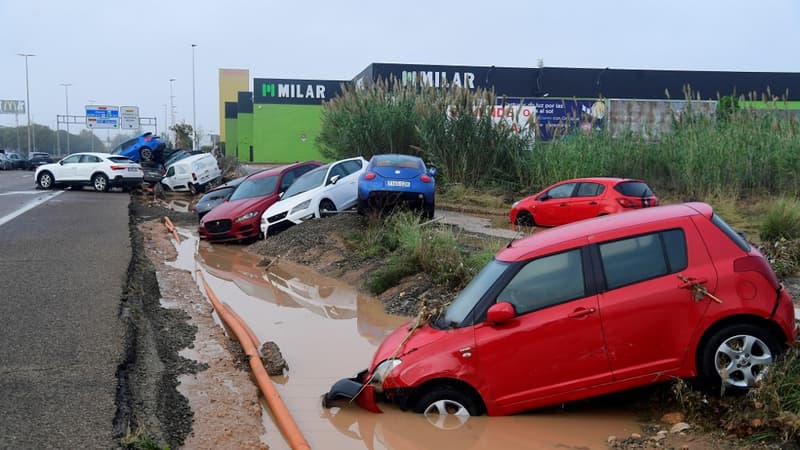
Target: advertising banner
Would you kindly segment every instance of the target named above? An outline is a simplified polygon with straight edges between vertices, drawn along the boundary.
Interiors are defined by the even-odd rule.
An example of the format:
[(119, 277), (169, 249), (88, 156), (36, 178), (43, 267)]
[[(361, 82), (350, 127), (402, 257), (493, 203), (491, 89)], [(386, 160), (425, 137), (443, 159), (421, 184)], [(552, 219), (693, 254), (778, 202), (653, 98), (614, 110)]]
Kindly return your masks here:
[(502, 121), (511, 125), (517, 132), (534, 134), (537, 140), (546, 141), (574, 132), (589, 134), (596, 130), (602, 129), (606, 111), (605, 101), (599, 100), (541, 98), (499, 98), (492, 114), (493, 120), (498, 123)]

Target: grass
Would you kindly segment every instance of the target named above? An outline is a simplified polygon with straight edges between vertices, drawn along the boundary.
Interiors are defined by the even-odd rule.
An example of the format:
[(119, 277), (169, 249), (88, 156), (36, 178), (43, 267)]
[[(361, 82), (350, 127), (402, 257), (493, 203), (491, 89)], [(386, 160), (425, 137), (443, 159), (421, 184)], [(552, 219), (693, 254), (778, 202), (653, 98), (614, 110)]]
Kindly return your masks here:
[(419, 273), (427, 273), (436, 284), (455, 290), (462, 288), (493, 256), (500, 245), (494, 241), (479, 243), (480, 247), (465, 246), (462, 237), (452, 228), (434, 223), (421, 226), (419, 216), (411, 212), (398, 212), (383, 218), (376, 216), (371, 217), (365, 230), (352, 232), (348, 240), (358, 255), (365, 258), (374, 257), (383, 255), (387, 256), (386, 263), (366, 280), (365, 285), (372, 294), (379, 294), (396, 285), (405, 277)]
[(759, 231), (760, 238), (764, 241), (776, 241), (782, 239), (789, 240), (800, 239), (800, 202), (793, 198), (780, 198), (771, 203), (767, 211)]
[(121, 439), (120, 443), (123, 448), (133, 450), (168, 450), (170, 449), (169, 445), (165, 444), (162, 446), (157, 443), (144, 429), (139, 428), (134, 432), (129, 432), (126, 436)]

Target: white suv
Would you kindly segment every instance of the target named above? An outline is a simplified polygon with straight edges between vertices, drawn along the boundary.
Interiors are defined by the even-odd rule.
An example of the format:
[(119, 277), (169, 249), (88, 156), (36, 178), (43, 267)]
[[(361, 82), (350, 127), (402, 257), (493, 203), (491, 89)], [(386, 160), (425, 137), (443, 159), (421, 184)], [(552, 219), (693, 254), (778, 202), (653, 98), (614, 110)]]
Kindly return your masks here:
[(36, 169), (34, 179), (38, 187), (45, 189), (50, 189), (56, 186), (91, 186), (97, 191), (106, 191), (111, 187), (120, 187), (124, 190), (128, 190), (141, 184), (143, 179), (143, 172), (140, 165), (125, 157), (103, 153), (76, 153), (68, 156), (56, 163), (42, 165)]

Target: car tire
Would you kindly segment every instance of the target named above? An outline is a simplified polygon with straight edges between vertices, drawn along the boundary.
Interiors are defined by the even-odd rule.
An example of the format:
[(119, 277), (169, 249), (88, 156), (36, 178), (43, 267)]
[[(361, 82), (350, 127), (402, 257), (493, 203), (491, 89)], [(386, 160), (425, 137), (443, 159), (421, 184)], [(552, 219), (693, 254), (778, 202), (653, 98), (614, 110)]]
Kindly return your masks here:
[(421, 395), (415, 403), (413, 409), (416, 413), (420, 413), (428, 416), (437, 414), (441, 416), (449, 415), (470, 416), (475, 416), (480, 415), (481, 411), (479, 404), (472, 396), (458, 389), (451, 386), (444, 385), (434, 387)]
[(519, 212), (516, 218), (516, 225), (530, 227), (536, 226), (535, 221), (531, 213), (524, 210)]
[(745, 391), (754, 386), (764, 375), (769, 366), (773, 364), (782, 351), (779, 341), (771, 332), (753, 324), (740, 323), (726, 326), (716, 331), (706, 340), (703, 348), (698, 350), (698, 371), (703, 380), (712, 387), (719, 387), (724, 383), (726, 389), (737, 391)]
[(323, 199), (319, 205), (318, 211), (320, 217), (324, 217), (328, 216), (330, 212), (334, 212), (337, 211), (335, 204), (331, 200), (327, 199)]
[(191, 195), (197, 195), (199, 191), (198, 190), (196, 185), (192, 183), (188, 183), (188, 186), (187, 186)]
[(366, 201), (359, 198), (357, 201), (357, 213), (362, 216), (366, 215), (366, 214), (368, 210), (367, 203)]
[(154, 157), (152, 150), (148, 147), (142, 147), (140, 150), (140, 160), (143, 161), (148, 162), (153, 161)]
[(37, 179), (37, 183), (41, 189), (49, 190), (53, 188), (55, 184), (55, 180), (53, 176), (50, 172), (45, 171), (40, 173)]
[(423, 217), (428, 220), (432, 220), (434, 218), (435, 208), (435, 204), (436, 203), (432, 202), (431, 203), (427, 203), (423, 205)]
[(107, 176), (101, 173), (98, 173), (93, 176), (91, 180), (94, 190), (100, 192), (105, 192), (109, 190), (109, 184)]

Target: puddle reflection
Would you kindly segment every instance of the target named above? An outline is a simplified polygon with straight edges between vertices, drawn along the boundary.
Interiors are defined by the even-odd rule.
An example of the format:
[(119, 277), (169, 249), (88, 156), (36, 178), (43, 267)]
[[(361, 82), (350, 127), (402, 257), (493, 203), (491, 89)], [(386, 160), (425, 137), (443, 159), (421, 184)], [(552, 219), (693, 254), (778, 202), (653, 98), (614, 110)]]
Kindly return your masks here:
[[(269, 340), (277, 342), (290, 369), (284, 377), (274, 377), (278, 391), (313, 448), (337, 449), (502, 448), (605, 448), (608, 435), (626, 436), (639, 430), (633, 414), (602, 407), (583, 411), (577, 406), (567, 413), (544, 411), (510, 417), (475, 417), (462, 421), (403, 412), (391, 405), (381, 405), (385, 414), (373, 414), (347, 404), (329, 410), (321, 407), (321, 396), (338, 379), (352, 376), (367, 366), (378, 344), (394, 329), (410, 319), (386, 314), (380, 302), (337, 280), (324, 277), (306, 267), (279, 260), (266, 271), (257, 265), (261, 258), (236, 246), (212, 245), (192, 237), (194, 244), (181, 244), (179, 253), (190, 252), (218, 297), (232, 308), (252, 329), (261, 342)], [(263, 420), (266, 432), (261, 438), (273, 449), (289, 448), (267, 413)]]

